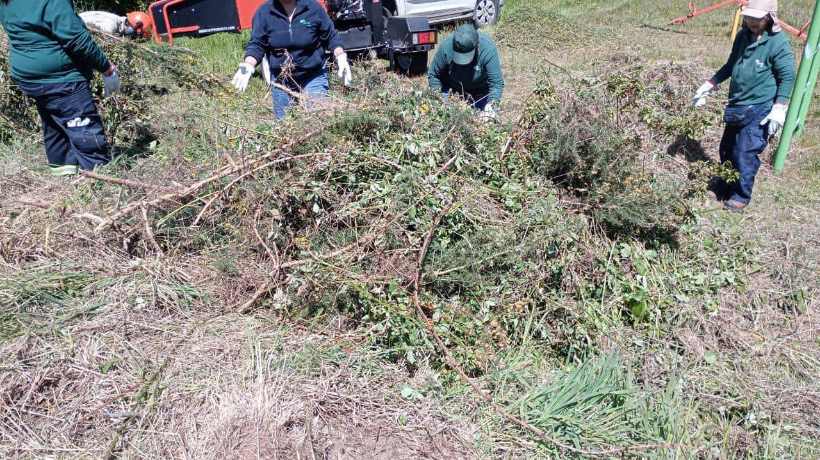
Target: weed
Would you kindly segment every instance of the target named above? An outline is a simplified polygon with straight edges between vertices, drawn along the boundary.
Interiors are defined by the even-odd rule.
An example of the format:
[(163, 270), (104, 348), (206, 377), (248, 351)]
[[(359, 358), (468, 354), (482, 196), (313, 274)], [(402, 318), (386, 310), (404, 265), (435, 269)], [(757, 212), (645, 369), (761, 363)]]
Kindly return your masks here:
[[(674, 444), (686, 440), (686, 427), (678, 422), (684, 417), (681, 403), (672, 382), (666, 392), (648, 393), (632, 385), (632, 378), (623, 368), (617, 354), (586, 359), (577, 364), (567, 364), (565, 368), (551, 376), (547, 382), (538, 382), (523, 396), (515, 404), (529, 421), (565, 444), (581, 449), (593, 451), (607, 445), (631, 446), (650, 444)], [(563, 455), (553, 446), (545, 444), (544, 449), (556, 455)]]

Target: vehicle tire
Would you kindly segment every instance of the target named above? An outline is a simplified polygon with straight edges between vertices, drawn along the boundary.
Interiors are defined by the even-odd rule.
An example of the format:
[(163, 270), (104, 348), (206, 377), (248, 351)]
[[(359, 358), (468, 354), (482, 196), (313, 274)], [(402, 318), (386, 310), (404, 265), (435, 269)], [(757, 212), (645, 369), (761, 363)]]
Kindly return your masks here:
[(393, 53), (393, 67), (401, 74), (409, 76), (419, 76), (425, 74), (428, 69), (428, 54), (427, 50), (422, 52), (406, 53)]
[(500, 13), (499, 0), (477, 0), (473, 15), (474, 24), (476, 28), (482, 28), (494, 25), (498, 21)]

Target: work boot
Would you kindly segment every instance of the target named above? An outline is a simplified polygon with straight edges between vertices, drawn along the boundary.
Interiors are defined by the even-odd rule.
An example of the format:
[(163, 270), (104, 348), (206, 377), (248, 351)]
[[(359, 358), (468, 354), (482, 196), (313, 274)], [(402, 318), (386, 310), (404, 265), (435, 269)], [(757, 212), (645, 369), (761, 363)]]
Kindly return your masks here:
[(725, 201), (724, 205), (725, 209), (734, 212), (740, 212), (746, 207), (748, 203), (744, 203), (733, 199)]

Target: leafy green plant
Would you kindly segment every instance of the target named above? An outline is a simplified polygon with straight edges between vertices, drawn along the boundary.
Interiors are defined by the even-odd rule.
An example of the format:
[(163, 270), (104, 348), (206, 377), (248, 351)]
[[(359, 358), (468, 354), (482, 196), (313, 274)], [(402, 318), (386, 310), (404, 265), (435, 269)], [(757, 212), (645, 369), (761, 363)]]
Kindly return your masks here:
[[(579, 449), (591, 451), (614, 445), (623, 447), (655, 443), (662, 444), (679, 442), (687, 438), (686, 427), (678, 423), (684, 416), (681, 412), (681, 404), (673, 391), (650, 393), (634, 386), (632, 376), (626, 371), (617, 354), (613, 353), (606, 356), (585, 359), (577, 364), (568, 364), (545, 382), (539, 382), (516, 402), (516, 407), (527, 420), (561, 442)], [(544, 448), (558, 454), (559, 447), (545, 443)], [(568, 455), (572, 458), (583, 458), (578, 454), (565, 452), (560, 455)], [(675, 388), (671, 382), (670, 391)]]

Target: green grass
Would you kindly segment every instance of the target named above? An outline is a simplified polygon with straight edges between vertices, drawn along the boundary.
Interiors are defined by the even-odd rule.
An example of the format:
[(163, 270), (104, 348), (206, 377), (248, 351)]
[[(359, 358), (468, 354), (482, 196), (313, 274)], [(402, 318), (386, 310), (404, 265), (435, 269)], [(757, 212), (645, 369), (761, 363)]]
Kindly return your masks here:
[[(568, 363), (545, 382), (536, 382), (512, 407), (534, 425), (566, 444), (581, 449), (595, 451), (614, 445), (625, 447), (652, 444), (673, 444), (688, 445), (692, 442), (687, 425), (693, 412), (686, 413), (687, 402), (682, 401), (681, 395), (676, 388), (677, 380), (672, 378), (668, 388), (649, 391), (633, 386), (634, 377), (627, 372), (616, 353), (598, 358), (585, 359), (578, 364)], [(671, 449), (647, 449), (648, 453), (662, 453), (683, 449), (679, 447)], [(560, 449), (545, 442), (544, 448), (556, 455), (560, 455)], [(695, 434), (697, 441), (704, 442)]]
[(247, 44), (251, 36), (247, 29), (238, 33), (226, 33), (216, 34), (200, 38), (192, 38), (184, 37), (176, 38), (173, 46), (177, 46), (194, 51), (197, 68), (206, 73), (231, 77), (235, 71), (238, 65), (244, 57)]

